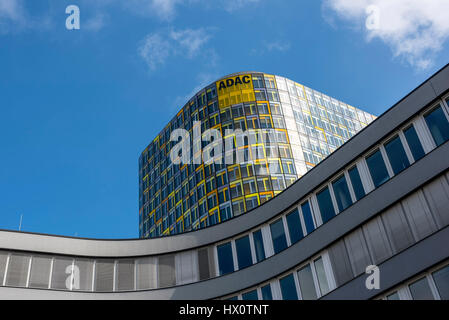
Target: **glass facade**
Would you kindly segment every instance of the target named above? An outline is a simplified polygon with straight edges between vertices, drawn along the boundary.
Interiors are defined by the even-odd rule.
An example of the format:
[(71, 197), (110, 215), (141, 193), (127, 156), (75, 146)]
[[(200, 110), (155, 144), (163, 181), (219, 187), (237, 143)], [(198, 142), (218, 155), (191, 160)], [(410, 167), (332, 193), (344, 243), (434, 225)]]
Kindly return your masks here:
[[(145, 238), (175, 234), (210, 226), (246, 212), (277, 195), (376, 118), (356, 108), (285, 78), (261, 73), (239, 73), (219, 80), (197, 93), (143, 151), (139, 159), (139, 236)], [(207, 141), (190, 141), (190, 163), (172, 164), (170, 153), (179, 140), (170, 141), (173, 130), (183, 128), (193, 137), (196, 132), (203, 133), (209, 129), (216, 129), (223, 139), (222, 152), (222, 163), (202, 161), (201, 152), (210, 151)], [(228, 130), (242, 130), (245, 134), (251, 130), (250, 137), (234, 133), (226, 136)], [(225, 146), (229, 141), (233, 148), (230, 152)], [(209, 155), (216, 156), (214, 149)]]

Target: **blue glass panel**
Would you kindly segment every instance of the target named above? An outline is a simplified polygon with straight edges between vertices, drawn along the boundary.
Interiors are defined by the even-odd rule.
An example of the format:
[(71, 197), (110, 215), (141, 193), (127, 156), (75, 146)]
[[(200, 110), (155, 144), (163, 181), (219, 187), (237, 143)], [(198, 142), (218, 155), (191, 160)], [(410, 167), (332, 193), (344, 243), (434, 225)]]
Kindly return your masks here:
[(382, 156), (380, 150), (379, 150), (367, 158), (366, 159), (367, 164), (374, 184), (376, 188), (383, 184), (384, 183), (389, 180), (389, 175), (385, 164)]
[(244, 237), (236, 240), (235, 242), (236, 246), (237, 256), (238, 265), (239, 269), (242, 269), (252, 265), (252, 260), (249, 236)]
[(280, 284), (282, 295), (283, 300), (298, 300), (298, 297), (295, 284), (293, 275), (292, 274), (284, 278), (280, 279)]
[(317, 194), (317, 198), (321, 215), (322, 216), (323, 224), (325, 223), (335, 216), (335, 212), (331, 198), (330, 193), (328, 188), (325, 188), (324, 190)]
[(301, 209), (303, 214), (304, 221), (307, 233), (311, 233), (315, 228), (314, 222), (310, 206), (309, 202), (307, 201), (301, 205)]
[(253, 290), (253, 291), (248, 292), (244, 294), (242, 294), (242, 300), (258, 300), (258, 297), (257, 290)]
[(287, 243), (284, 230), (282, 219), (280, 219), (270, 225), (271, 232), (274, 250), (276, 254), (287, 248)]
[(298, 211), (296, 208), (295, 210), (286, 216), (287, 223), (290, 236), (290, 239), (292, 244), (297, 242), (303, 238), (304, 236)]
[(416, 131), (413, 125), (411, 127), (404, 131), (404, 134), (415, 161), (417, 161), (422, 158), (425, 154), (424, 150), (417, 135)]
[(217, 246), (218, 263), (219, 265), (219, 271), (220, 275), (223, 275), (229, 273), (234, 272), (234, 267), (233, 260), (231, 243), (230, 242)]
[(265, 259), (265, 254), (263, 241), (262, 234), (261, 230), (259, 230), (255, 232), (254, 231), (253, 235), (255, 250), (257, 262), (259, 262)]
[(385, 149), (387, 154), (394, 173), (395, 175), (399, 173), (405, 169), (410, 166), (410, 164), (399, 136), (385, 144)]
[(437, 146), (439, 146), (448, 140), (449, 140), (449, 123), (446, 117), (442, 108), (438, 107), (430, 113), (424, 117), (427, 124)]
[(355, 167), (348, 171), (356, 198), (358, 201), (366, 195), (363, 186), (359, 173), (358, 169), (359, 168)]
[(337, 204), (338, 208), (340, 212), (344, 210), (351, 205), (352, 205), (352, 201), (346, 179), (344, 175), (339, 178), (332, 184)]

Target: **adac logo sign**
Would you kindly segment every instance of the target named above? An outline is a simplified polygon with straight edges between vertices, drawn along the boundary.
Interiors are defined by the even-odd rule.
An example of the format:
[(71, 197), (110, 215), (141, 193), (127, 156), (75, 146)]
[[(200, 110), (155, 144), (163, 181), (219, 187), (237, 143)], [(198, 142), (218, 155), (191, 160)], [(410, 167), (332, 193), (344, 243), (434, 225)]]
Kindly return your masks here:
[(248, 84), (251, 82), (251, 78), (249, 75), (245, 75), (243, 76), (239, 76), (231, 78), (226, 79), (219, 82), (218, 86), (218, 90), (220, 91), (225, 89), (235, 87), (239, 85)]

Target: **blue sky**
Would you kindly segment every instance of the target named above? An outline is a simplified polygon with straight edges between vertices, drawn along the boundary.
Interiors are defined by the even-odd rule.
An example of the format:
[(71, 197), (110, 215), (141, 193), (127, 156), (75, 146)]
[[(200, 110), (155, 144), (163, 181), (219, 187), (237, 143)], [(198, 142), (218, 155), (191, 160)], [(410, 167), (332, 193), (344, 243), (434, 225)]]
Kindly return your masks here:
[[(255, 70), (284, 76), (372, 113), (379, 115), (449, 61), (449, 20), (445, 15), (449, 10), (449, 2), (445, 0), (427, 0), (425, 7), (422, 0), (397, 0), (395, 4), (384, 0), (307, 0), (128, 0), (69, 0), (0, 0), (0, 229), (18, 229), (20, 213), (24, 215), (22, 230), (71, 236), (106, 238), (138, 237), (138, 158), (140, 153), (192, 94), (205, 85), (226, 74), (246, 70)], [(79, 6), (81, 14), (81, 30), (65, 29), (66, 7), (71, 4)], [(376, 9), (376, 26), (373, 30), (366, 22), (372, 12), (366, 8)]]

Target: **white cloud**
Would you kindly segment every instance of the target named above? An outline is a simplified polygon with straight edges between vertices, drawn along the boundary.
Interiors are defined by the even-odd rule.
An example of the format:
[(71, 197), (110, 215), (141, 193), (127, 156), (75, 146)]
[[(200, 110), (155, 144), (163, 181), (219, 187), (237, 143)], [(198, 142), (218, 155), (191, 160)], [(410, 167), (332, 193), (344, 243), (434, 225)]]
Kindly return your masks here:
[(0, 0), (0, 33), (6, 33), (10, 31), (14, 27), (21, 27), (25, 25), (26, 21), (25, 15), (23, 7), (22, 1), (18, 0)]
[(176, 14), (177, 6), (184, 3), (193, 1), (195, 0), (130, 0), (125, 2), (125, 6), (126, 6), (136, 13), (147, 16), (147, 15), (156, 16), (161, 19), (169, 21), (173, 19)]
[(83, 30), (93, 31), (95, 32), (101, 30), (106, 24), (106, 17), (105, 15), (100, 13), (89, 19), (86, 22), (82, 23), (81, 28)]
[[(204, 50), (205, 45), (211, 38), (212, 29), (202, 28), (196, 29), (173, 30), (166, 32), (158, 32), (147, 35), (141, 43), (138, 49), (139, 54), (147, 64), (150, 70), (154, 71), (161, 65), (163, 65), (169, 57), (176, 56), (182, 56), (191, 59), (197, 56), (202, 52), (210, 52), (210, 50)], [(214, 51), (210, 54), (214, 57)]]
[(171, 55), (172, 51), (172, 47), (169, 41), (161, 36), (160, 34), (157, 33), (146, 36), (138, 50), (140, 55), (144, 60), (150, 69), (151, 70), (155, 70), (159, 65), (164, 64), (167, 58)]
[(198, 29), (188, 29), (177, 31), (170, 31), (170, 38), (178, 43), (180, 47), (186, 50), (189, 58), (195, 56), (204, 45), (204, 44), (208, 42), (211, 37), (210, 30), (202, 28)]
[(265, 44), (266, 49), (269, 51), (277, 51), (284, 52), (290, 49), (291, 45), (289, 42), (275, 41), (277, 42), (270, 42)]
[(233, 12), (243, 8), (244, 7), (250, 4), (254, 4), (259, 2), (261, 0), (224, 0), (223, 3), (223, 5), (226, 11), (231, 12)]
[[(447, 16), (449, 9), (449, 0), (443, 0), (331, 0), (324, 0), (324, 8), (329, 9), (337, 14), (341, 19), (353, 22), (366, 33), (367, 40), (378, 38), (391, 47), (395, 57), (403, 58), (411, 65), (420, 69), (425, 69), (432, 65), (434, 57), (438, 53), (449, 36), (449, 20)], [(366, 24), (371, 14), (366, 8), (375, 8), (379, 14), (378, 24), (370, 27)]]

